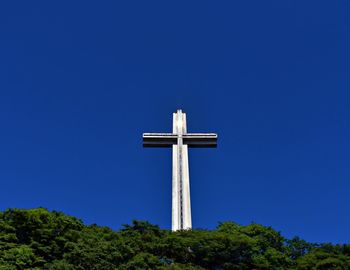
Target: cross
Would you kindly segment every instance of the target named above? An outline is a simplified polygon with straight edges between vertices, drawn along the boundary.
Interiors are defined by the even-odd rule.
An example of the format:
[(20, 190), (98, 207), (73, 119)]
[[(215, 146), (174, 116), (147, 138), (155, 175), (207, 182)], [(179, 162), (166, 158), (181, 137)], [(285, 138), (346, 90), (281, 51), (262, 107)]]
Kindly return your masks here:
[(143, 133), (143, 147), (172, 147), (172, 231), (191, 229), (192, 227), (189, 174), (188, 153), (188, 147), (217, 147), (217, 134), (213, 133), (187, 133), (186, 114), (181, 111), (183, 110), (177, 110), (177, 112), (173, 114), (173, 133)]

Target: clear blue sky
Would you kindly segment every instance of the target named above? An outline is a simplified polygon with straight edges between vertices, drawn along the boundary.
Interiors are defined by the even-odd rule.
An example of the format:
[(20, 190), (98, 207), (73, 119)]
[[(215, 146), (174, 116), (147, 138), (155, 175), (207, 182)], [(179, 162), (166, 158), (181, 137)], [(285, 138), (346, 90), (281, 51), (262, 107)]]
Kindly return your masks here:
[(142, 149), (142, 132), (171, 132), (173, 111), (181, 107), (187, 114), (189, 132), (218, 132), (220, 146), (216, 149), (194, 149), (190, 151), (190, 167), (193, 221), (195, 228), (215, 228), (218, 222), (232, 220), (245, 225), (253, 221), (274, 227), (288, 237), (297, 235), (309, 241), (324, 242), (350, 242), (350, 125), (350, 28), (350, 1), (275, 1), (59, 1), (2, 1), (0, 8), (0, 210), (11, 207), (28, 208), (42, 206), (77, 216), (87, 223), (106, 225), (116, 229), (134, 219), (143, 219), (170, 229), (171, 207), (171, 149)]

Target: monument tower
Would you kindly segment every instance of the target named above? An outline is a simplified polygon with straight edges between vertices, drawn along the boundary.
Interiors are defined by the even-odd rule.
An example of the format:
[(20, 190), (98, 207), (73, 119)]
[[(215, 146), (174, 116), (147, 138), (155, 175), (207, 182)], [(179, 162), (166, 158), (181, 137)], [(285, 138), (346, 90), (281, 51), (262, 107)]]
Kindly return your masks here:
[(183, 110), (177, 110), (177, 112), (173, 114), (173, 133), (143, 133), (143, 143), (144, 147), (172, 147), (172, 231), (191, 229), (192, 227), (190, 193), (189, 173), (188, 154), (188, 147), (216, 147), (217, 143), (217, 134), (213, 133), (187, 133), (186, 114), (181, 111)]

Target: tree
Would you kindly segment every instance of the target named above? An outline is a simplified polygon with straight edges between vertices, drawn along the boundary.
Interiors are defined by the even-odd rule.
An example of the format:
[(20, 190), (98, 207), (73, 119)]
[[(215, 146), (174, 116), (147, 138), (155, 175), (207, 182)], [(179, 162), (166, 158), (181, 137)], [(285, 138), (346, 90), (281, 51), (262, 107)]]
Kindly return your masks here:
[(0, 270), (20, 270), (24, 269), (37, 270), (86, 270), (143, 269), (175, 270), (179, 269), (200, 270), (206, 269), (217, 270), (273, 269), (277, 270), (288, 269), (299, 270), (350, 269), (350, 245), (314, 244), (309, 243), (297, 237), (290, 239), (286, 239), (278, 232), (270, 227), (266, 227), (255, 223), (245, 226), (240, 225), (234, 222), (224, 222), (219, 224), (216, 230), (187, 230), (174, 232), (162, 229), (146, 221), (134, 221), (117, 232), (105, 227), (95, 225), (85, 226), (80, 220), (55, 211), (51, 212), (43, 208), (26, 210), (10, 209), (0, 213)]

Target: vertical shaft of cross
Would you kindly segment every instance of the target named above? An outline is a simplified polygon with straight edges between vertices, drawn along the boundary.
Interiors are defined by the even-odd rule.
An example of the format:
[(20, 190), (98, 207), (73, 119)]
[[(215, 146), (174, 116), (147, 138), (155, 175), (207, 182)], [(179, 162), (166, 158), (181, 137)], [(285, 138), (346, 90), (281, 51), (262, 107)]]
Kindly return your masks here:
[(191, 212), (190, 193), (189, 177), (188, 154), (188, 146), (183, 143), (183, 135), (187, 134), (186, 119), (186, 114), (179, 110), (173, 114), (173, 134), (177, 134), (177, 144), (172, 145), (173, 153), (173, 170), (172, 193), (172, 231), (190, 229), (192, 228)]

